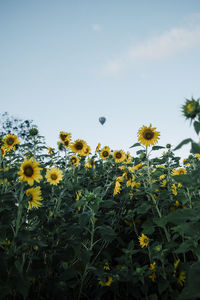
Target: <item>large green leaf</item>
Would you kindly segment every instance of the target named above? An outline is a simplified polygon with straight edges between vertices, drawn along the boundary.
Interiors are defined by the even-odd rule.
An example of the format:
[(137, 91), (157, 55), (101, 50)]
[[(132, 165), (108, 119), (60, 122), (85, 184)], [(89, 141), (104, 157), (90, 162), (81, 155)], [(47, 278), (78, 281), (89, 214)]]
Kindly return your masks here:
[(178, 144), (179, 145), (175, 147), (174, 150), (178, 150), (179, 149), (184, 145), (190, 143), (188, 142), (192, 142), (194, 141), (190, 138), (183, 140), (182, 142)]

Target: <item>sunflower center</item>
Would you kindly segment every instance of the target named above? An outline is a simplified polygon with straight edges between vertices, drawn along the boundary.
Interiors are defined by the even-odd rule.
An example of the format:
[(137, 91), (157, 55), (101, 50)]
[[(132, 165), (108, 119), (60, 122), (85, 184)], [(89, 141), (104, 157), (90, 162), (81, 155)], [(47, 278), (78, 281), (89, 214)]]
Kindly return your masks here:
[(9, 138), (7, 141), (7, 144), (11, 146), (14, 142), (14, 139), (13, 138)]
[(34, 172), (32, 167), (30, 166), (26, 166), (24, 169), (24, 173), (27, 177), (31, 177), (32, 176)]
[(67, 139), (64, 143), (65, 146), (68, 146), (69, 145), (69, 141)]
[(118, 154), (117, 152), (115, 156), (118, 160), (119, 159), (123, 156), (122, 155), (119, 151)]
[(74, 158), (72, 158), (71, 161), (72, 163), (76, 163), (76, 159)]
[(187, 105), (187, 110), (188, 112), (192, 112), (194, 109), (194, 104), (191, 104), (191, 103)]
[(57, 175), (55, 174), (51, 174), (51, 178), (52, 180), (56, 180), (57, 179)]
[(107, 151), (105, 151), (102, 153), (103, 157), (107, 157), (109, 155)]
[(60, 137), (62, 141), (66, 141), (65, 140), (67, 136), (68, 135), (61, 134)]
[(83, 148), (83, 144), (80, 142), (78, 142), (75, 147), (76, 147), (77, 150), (82, 150)]
[(144, 139), (149, 140), (150, 140), (154, 137), (154, 133), (150, 130), (146, 130), (143, 135)]
[(148, 239), (144, 238), (143, 242), (146, 244), (148, 243)]

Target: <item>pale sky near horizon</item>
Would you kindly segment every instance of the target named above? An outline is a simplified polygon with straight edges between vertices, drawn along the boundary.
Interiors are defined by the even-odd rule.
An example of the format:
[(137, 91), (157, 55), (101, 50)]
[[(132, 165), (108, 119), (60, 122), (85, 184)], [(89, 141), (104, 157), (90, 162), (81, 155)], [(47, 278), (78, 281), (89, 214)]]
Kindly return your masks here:
[[(161, 134), (159, 145), (165, 145), (170, 142), (174, 147), (184, 139), (190, 137), (198, 141), (198, 138), (190, 124), (182, 115), (181, 108), (186, 99), (200, 98), (200, 0), (171, 0), (167, 1), (149, 0), (138, 1), (134, 0), (77, 0), (73, 1), (63, 0), (0, 0), (0, 112), (5, 112), (23, 119), (31, 119), (38, 125), (41, 134), (45, 136), (48, 146), (56, 147), (60, 130), (71, 132), (73, 139), (84, 139), (91, 146), (93, 153), (99, 141), (103, 146), (108, 145), (114, 150), (119, 149), (129, 150), (133, 156), (136, 149), (128, 148), (137, 141), (137, 131), (143, 125), (156, 127)], [(188, 156), (189, 148), (185, 146), (181, 151), (177, 151), (177, 155)], [(103, 126), (97, 121), (100, 116), (104, 116), (108, 119)]]

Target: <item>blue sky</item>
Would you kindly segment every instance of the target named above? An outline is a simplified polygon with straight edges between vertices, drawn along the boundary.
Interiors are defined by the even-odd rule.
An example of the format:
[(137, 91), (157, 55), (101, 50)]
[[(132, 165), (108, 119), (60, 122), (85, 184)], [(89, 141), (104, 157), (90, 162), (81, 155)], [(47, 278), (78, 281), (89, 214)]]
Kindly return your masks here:
[[(101, 142), (102, 146), (107, 145), (114, 149), (123, 149), (127, 151), (131, 145), (137, 141), (137, 132), (140, 127), (151, 123), (161, 132), (160, 145), (171, 143), (174, 147), (185, 138), (191, 137), (199, 141), (193, 129), (181, 114), (181, 107), (187, 97), (189, 100), (192, 96), (196, 99), (200, 97), (200, 0), (172, 0), (168, 1), (148, 0), (137, 1), (133, 0), (78, 0), (74, 1), (62, 0), (55, 1), (51, 0), (0, 0), (0, 102), (1, 112), (7, 111), (11, 114), (26, 119), (32, 119), (39, 127), (41, 134), (45, 136), (48, 145), (55, 148), (60, 130), (72, 133), (73, 140), (80, 138), (86, 140), (94, 152), (97, 143)], [(107, 120), (103, 127), (98, 121), (99, 116), (105, 116)], [(184, 147), (178, 154), (184, 156), (188, 155), (188, 147)], [(135, 149), (130, 149), (131, 154), (135, 155)]]

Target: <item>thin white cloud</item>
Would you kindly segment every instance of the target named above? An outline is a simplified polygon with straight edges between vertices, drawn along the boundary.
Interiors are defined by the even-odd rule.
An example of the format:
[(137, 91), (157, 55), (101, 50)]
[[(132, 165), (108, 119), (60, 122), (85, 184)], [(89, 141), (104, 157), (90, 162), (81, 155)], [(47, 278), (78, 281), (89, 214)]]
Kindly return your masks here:
[(93, 24), (92, 27), (93, 31), (102, 31), (102, 26), (101, 26), (98, 24)]
[(132, 68), (141, 63), (145, 62), (151, 62), (175, 55), (186, 49), (192, 48), (200, 44), (200, 26), (191, 29), (181, 28), (173, 28), (167, 32), (155, 37), (146, 40), (142, 43), (129, 48), (125, 54), (118, 59), (114, 61), (110, 61), (103, 70), (108, 74), (115, 75), (120, 74), (126, 70)]

